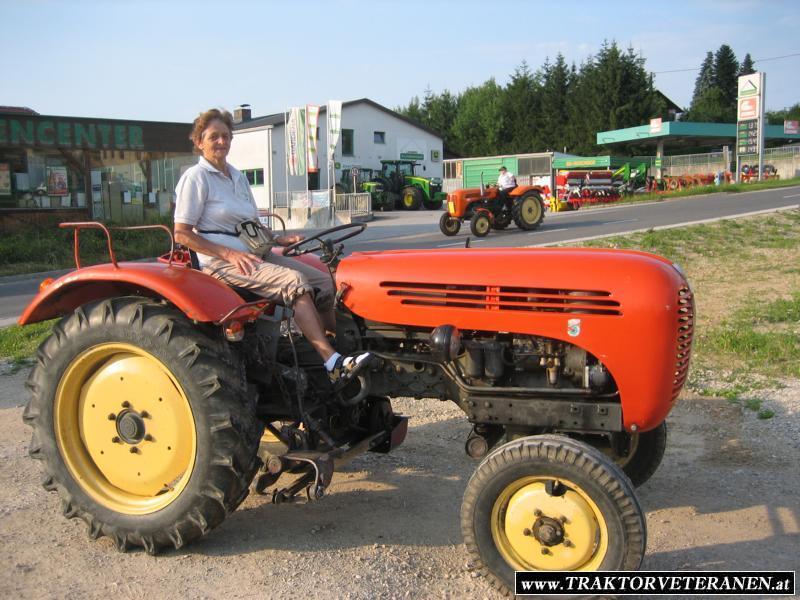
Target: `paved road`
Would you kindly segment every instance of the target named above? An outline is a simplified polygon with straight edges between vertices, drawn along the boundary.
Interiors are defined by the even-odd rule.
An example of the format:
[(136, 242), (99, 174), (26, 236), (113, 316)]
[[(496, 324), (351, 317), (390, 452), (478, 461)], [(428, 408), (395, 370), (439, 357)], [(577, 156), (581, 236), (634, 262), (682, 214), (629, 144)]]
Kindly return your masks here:
[[(772, 211), (800, 207), (800, 186), (735, 194), (725, 193), (673, 199), (661, 202), (614, 205), (572, 212), (548, 213), (541, 227), (533, 232), (523, 232), (513, 226), (502, 232), (491, 232), (486, 238), (476, 238), (470, 234), (467, 222), (458, 235), (449, 238), (440, 233), (438, 226), (439, 211), (377, 213), (362, 234), (346, 242), (347, 252), (384, 250), (403, 248), (442, 248), (464, 246), (469, 236), (471, 247), (532, 247), (587, 239), (650, 229), (660, 229)], [(37, 291), (39, 282), (47, 275), (37, 275), (0, 278), (0, 327), (13, 324)]]

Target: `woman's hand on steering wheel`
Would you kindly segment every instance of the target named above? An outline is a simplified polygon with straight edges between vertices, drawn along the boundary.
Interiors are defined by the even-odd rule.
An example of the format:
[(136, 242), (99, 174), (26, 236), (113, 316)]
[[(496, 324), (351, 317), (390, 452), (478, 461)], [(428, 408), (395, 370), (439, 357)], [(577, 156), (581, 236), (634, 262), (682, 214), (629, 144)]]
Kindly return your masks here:
[(275, 238), (276, 243), (281, 246), (286, 247), (304, 240), (305, 238), (297, 233), (293, 235), (287, 235), (279, 236)]
[[(317, 250), (323, 250), (326, 246), (332, 250), (334, 245), (339, 243), (361, 233), (367, 227), (366, 223), (351, 223), (334, 227), (327, 229), (307, 238), (303, 238), (285, 247), (282, 254), (291, 257), (299, 256)], [(353, 229), (355, 230), (336, 238), (328, 237), (332, 234), (347, 229)], [(317, 248), (310, 246), (311, 243), (317, 240), (319, 241)]]

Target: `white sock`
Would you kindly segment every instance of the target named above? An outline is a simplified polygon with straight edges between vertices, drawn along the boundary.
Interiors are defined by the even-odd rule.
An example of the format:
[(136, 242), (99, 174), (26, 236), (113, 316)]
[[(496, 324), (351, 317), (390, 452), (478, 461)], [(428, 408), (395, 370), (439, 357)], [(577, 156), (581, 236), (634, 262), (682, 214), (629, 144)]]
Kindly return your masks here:
[(336, 365), (337, 360), (341, 357), (341, 353), (335, 352), (325, 361), (325, 366), (328, 372), (332, 372)]

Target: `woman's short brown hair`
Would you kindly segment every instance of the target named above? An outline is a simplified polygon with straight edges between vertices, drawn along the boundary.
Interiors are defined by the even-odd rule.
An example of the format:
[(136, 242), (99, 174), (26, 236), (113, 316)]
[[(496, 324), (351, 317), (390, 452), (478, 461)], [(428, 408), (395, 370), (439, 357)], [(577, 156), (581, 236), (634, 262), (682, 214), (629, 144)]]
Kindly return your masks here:
[(201, 113), (200, 113), (193, 123), (193, 127), (189, 137), (194, 144), (195, 151), (198, 151), (198, 146), (202, 139), (202, 135), (212, 120), (220, 120), (226, 125), (231, 133), (233, 132), (233, 119), (231, 113), (223, 109), (222, 110), (213, 108)]

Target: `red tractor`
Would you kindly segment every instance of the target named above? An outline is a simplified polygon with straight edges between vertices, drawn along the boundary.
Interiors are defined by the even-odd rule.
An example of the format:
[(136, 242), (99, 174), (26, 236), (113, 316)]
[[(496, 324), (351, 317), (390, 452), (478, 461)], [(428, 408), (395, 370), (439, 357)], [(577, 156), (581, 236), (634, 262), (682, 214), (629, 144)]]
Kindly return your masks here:
[[(392, 399), (409, 396), (455, 402), (474, 426), (464, 445), (469, 456), (481, 460), (466, 487), (460, 514), (465, 545), (479, 572), (501, 591), (514, 590), (514, 570), (633, 570), (639, 567), (646, 549), (646, 522), (633, 487), (649, 479), (661, 461), (666, 441), (665, 421), (686, 379), (693, 336), (693, 295), (680, 269), (666, 259), (642, 252), (592, 249), (455, 249), (364, 252), (342, 258), (342, 240), (362, 231), (365, 224), (337, 226), (288, 247), (283, 252), (330, 272), (337, 288), (338, 326), (335, 345), (344, 353), (368, 348), (380, 359), (344, 388), (333, 387), (316, 352), (288, 326), (292, 311), (231, 288), (191, 266), (187, 253), (173, 249), (160, 263), (118, 262), (113, 253), (111, 232), (99, 223), (64, 224), (75, 228), (77, 270), (45, 284), (19, 320), (22, 325), (60, 317), (49, 338), (42, 343), (27, 385), (32, 395), (23, 416), (33, 430), (29, 453), (43, 463), (45, 488), (60, 494), (64, 515), (85, 520), (91, 537), (109, 536), (121, 551), (142, 546), (148, 553), (188, 544), (222, 523), (252, 490), (270, 494), (274, 503), (323, 498), (338, 463), (361, 451), (389, 452), (404, 440), (408, 422), (392, 410)], [(81, 268), (77, 234), (84, 227), (101, 228), (108, 237), (111, 263)]]
[(447, 194), (447, 211), (442, 214), (439, 223), (440, 229), (446, 236), (454, 236), (460, 231), (462, 221), (469, 221), (471, 232), (477, 237), (485, 237), (491, 229), (502, 230), (509, 226), (512, 221), (522, 230), (529, 231), (538, 228), (544, 217), (544, 206), (541, 194), (542, 190), (541, 186), (518, 186), (508, 193), (508, 199), (504, 201), (497, 186), (482, 186), (478, 188), (464, 188)]

